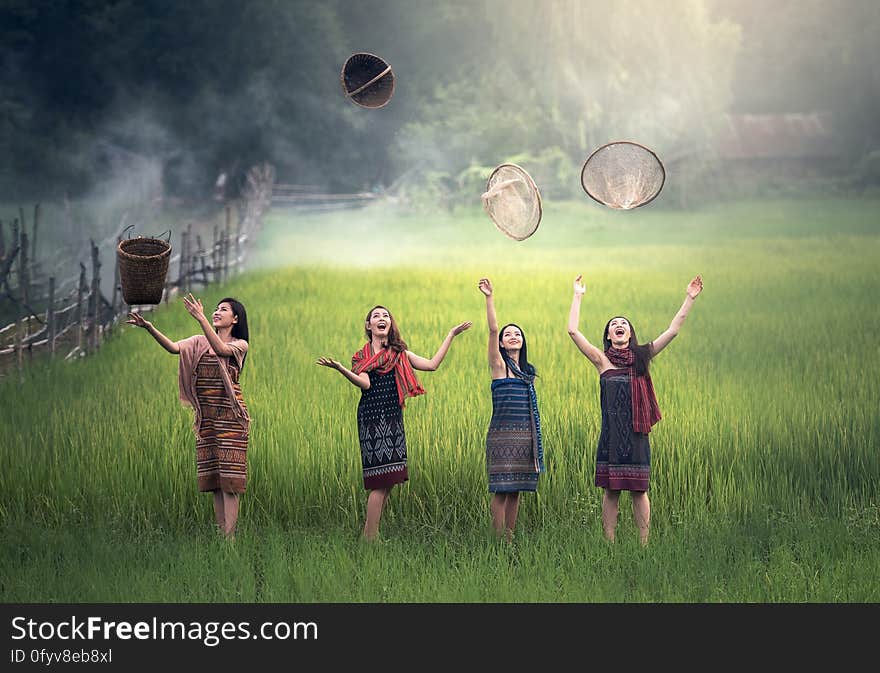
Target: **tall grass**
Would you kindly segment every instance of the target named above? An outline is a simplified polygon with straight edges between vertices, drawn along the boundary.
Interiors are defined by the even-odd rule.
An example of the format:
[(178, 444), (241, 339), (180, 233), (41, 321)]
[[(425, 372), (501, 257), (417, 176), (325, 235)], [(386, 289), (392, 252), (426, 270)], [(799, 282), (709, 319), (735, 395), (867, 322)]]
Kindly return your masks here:
[[(566, 562), (608, 562), (607, 555), (623, 554), (647, 574), (652, 561), (636, 548), (605, 549), (598, 526), (601, 491), (592, 485), (600, 417), (597, 374), (565, 333), (572, 278), (582, 271), (587, 285), (580, 329), (596, 343), (609, 316), (629, 315), (643, 342), (662, 333), (680, 305), (689, 279), (702, 272), (705, 288), (678, 338), (651, 365), (663, 418), (652, 433), (652, 551), (669, 562), (684, 563), (682, 583), (702, 576), (696, 547), (711, 555), (741, 537), (784, 556), (798, 551), (770, 544), (779, 533), (794, 544), (796, 531), (814, 531), (806, 546), (810, 563), (847, 558), (842, 568), (877, 567), (877, 504), (880, 500), (878, 315), (872, 306), (880, 286), (874, 265), (880, 251), (874, 202), (804, 204), (777, 202), (685, 215), (651, 210), (626, 220), (569, 203), (547, 211), (538, 239), (519, 244), (503, 239), (479, 212), (424, 223), (377, 213), (298, 220), (277, 212), (268, 219), (260, 261), (265, 268), (203, 293), (206, 305), (229, 293), (246, 303), (252, 344), (241, 382), (252, 417), (248, 491), (242, 502), (242, 529), (269, 559), (265, 572), (292, 582), (285, 558), (319, 567), (323, 548), (330, 558), (326, 587), (285, 591), (277, 584), (241, 589), (241, 600), (380, 600), (365, 578), (344, 589), (348, 555), (378, 554), (403, 572), (422, 561), (437, 575), (425, 591), (389, 590), (391, 600), (543, 600), (615, 600), (615, 594), (591, 583), (576, 590)], [(47, 530), (89, 529), (88, 536), (157, 536), (170, 546), (199, 532), (211, 518), (209, 501), (196, 491), (191, 413), (177, 401), (176, 361), (141, 331), (123, 325), (98, 355), (79, 362), (38, 365), (28, 370), (26, 383), (0, 382), (0, 483), (3, 526), (37, 555), (52, 551), (23, 532), (28, 525)], [(511, 569), (502, 580), (479, 576), (507, 560), (473, 561), (473, 574), (458, 589), (448, 567), (449, 545), (463, 545), (475, 556), (504, 554), (482, 537), (489, 519), (484, 439), (491, 413), (484, 303), (475, 283), (487, 274), (494, 282), (499, 320), (523, 326), (539, 376), (537, 384), (548, 470), (536, 495), (524, 495), (519, 527), (525, 554), (558, 567), (559, 579), (540, 573), (531, 585)], [(382, 553), (348, 548), (362, 524), (364, 503), (355, 415), (359, 392), (339, 375), (313, 363), (322, 354), (347, 362), (363, 342), (363, 317), (378, 302), (391, 308), (412, 351), (431, 356), (453, 324), (472, 319), (474, 327), (457, 338), (439, 371), (419, 374), (428, 394), (408, 401), (405, 416), (411, 481), (394, 491), (382, 528), (391, 541)], [(672, 579), (634, 585), (623, 595), (632, 600), (837, 600), (876, 599), (876, 589), (841, 589), (838, 576), (796, 580), (786, 565), (787, 590), (746, 584), (714, 592), (710, 578), (689, 591)], [(152, 321), (173, 339), (196, 333), (197, 325), (180, 305), (157, 310)], [(744, 556), (707, 561), (706, 570), (749, 576), (748, 550)], [(18, 580), (13, 597), (42, 596), (37, 575)], [(296, 529), (319, 547), (288, 547), (283, 531)], [(622, 499), (622, 537), (636, 536)], [(364, 223), (382, 242), (361, 245)], [(4, 555), (7, 569), (20, 568), (25, 561)], [(765, 557), (763, 567), (798, 560)], [(520, 587), (518, 598), (504, 589), (508, 581)], [(620, 225), (614, 236), (590, 233)], [(389, 561), (398, 552), (410, 560)]]

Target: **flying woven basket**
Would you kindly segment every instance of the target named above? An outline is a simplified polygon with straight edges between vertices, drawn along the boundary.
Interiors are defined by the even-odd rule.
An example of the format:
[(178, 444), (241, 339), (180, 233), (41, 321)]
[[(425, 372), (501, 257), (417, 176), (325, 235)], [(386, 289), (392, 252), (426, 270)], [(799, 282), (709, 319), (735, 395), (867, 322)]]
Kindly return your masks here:
[(391, 66), (378, 56), (368, 53), (356, 53), (348, 58), (341, 71), (341, 83), (346, 96), (356, 104), (367, 108), (376, 109), (385, 106), (390, 100), (394, 91), (395, 79)]
[(593, 152), (584, 165), (581, 176), (581, 184), (586, 193), (597, 202), (615, 209), (627, 210), (642, 206), (650, 202), (658, 196), (665, 181), (665, 170), (663, 164), (653, 151), (637, 143), (626, 141), (618, 141), (604, 145)]
[(482, 196), (484, 208), (493, 222), (500, 231), (514, 240), (521, 241), (532, 235), (537, 229), (542, 216), (541, 198), (537, 187), (529, 174), (519, 166), (514, 164), (503, 164), (495, 168), (488, 180), (486, 191)]
[(137, 237), (120, 241), (117, 250), (118, 263), (124, 301), (130, 305), (157, 304), (161, 302), (170, 259), (171, 247), (169, 241), (151, 237)]

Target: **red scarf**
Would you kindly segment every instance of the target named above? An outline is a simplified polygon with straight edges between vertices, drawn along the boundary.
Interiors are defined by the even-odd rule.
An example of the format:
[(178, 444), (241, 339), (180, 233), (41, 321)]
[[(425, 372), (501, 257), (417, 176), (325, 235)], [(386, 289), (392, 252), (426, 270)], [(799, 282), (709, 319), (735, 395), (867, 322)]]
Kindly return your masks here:
[(425, 393), (417, 378), (410, 362), (405, 352), (398, 352), (385, 348), (374, 353), (370, 341), (352, 357), (352, 371), (356, 374), (376, 370), (378, 374), (385, 374), (394, 369), (395, 377), (400, 406), (405, 407), (405, 396), (414, 397)]
[(617, 367), (627, 367), (631, 378), (632, 416), (634, 432), (649, 433), (652, 426), (661, 419), (661, 415), (649, 372), (642, 376), (636, 375), (634, 366), (634, 353), (630, 348), (618, 349), (612, 346), (605, 350), (606, 357)]

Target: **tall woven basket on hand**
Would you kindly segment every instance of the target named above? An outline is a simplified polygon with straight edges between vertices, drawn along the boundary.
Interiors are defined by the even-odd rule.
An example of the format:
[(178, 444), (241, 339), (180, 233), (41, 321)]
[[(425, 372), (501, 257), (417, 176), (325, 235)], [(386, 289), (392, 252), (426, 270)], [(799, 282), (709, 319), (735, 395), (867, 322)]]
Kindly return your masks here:
[(169, 242), (158, 238), (146, 237), (131, 238), (119, 241), (117, 252), (122, 290), (124, 301), (130, 305), (157, 304), (161, 302), (170, 259), (171, 247)]

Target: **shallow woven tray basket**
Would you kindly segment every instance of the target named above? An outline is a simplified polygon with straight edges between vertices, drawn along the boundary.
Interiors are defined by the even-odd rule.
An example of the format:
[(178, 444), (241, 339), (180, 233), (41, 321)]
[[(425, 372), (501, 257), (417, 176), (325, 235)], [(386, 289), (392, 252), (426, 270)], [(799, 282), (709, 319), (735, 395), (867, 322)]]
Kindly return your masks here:
[(161, 302), (166, 279), (171, 251), (171, 244), (165, 240), (149, 237), (138, 237), (119, 241), (117, 252), (122, 290), (124, 301), (130, 305), (157, 304)]

